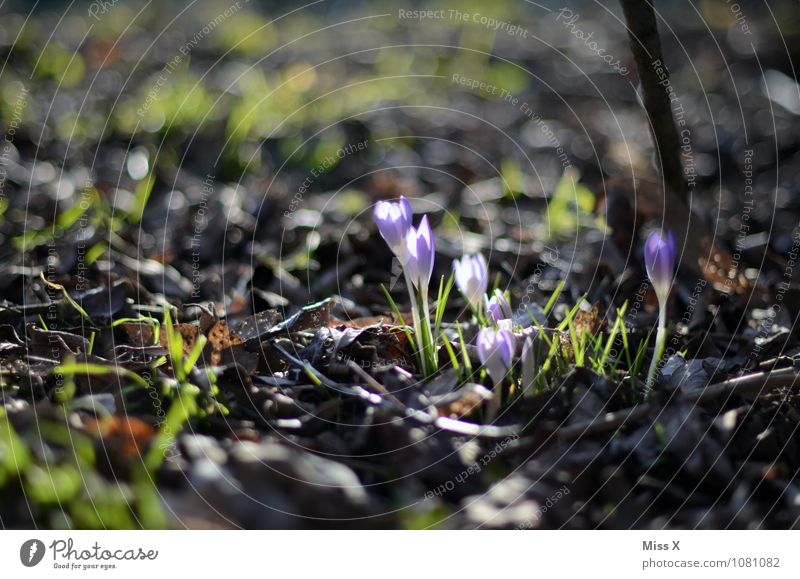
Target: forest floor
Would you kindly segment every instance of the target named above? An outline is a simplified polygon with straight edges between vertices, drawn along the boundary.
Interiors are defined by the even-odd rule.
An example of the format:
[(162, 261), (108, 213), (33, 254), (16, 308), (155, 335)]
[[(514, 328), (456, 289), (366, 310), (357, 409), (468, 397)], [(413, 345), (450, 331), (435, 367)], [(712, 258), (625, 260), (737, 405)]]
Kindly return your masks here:
[[(791, 2), (736, 15), (725, 2), (704, 2), (696, 13), (665, 6), (661, 25), (693, 214), (728, 261), (702, 270), (695, 240), (679, 243), (676, 279), (669, 297), (667, 350), (653, 388), (644, 386), (659, 309), (642, 261), (643, 240), (674, 209), (661, 192), (647, 120), (636, 92), (636, 72), (618, 7), (578, 3), (575, 8), (463, 1), (460, 14), (411, 15), (395, 8), (325, 6), (289, 12), (297, 6), (278, 2), (271, 13), (223, 0), (189, 12), (116, 3), (3, 15), (0, 20), (2, 144), (0, 195), (0, 526), (7, 528), (797, 528), (800, 524), (800, 343), (796, 326), (800, 302), (800, 91), (793, 77), (800, 23)], [(373, 205), (403, 195), (430, 219), (437, 241), (432, 298), (463, 253), (486, 256), (493, 286), (509, 293), (518, 340), (530, 338), (536, 349), (537, 379), (527, 391), (515, 363), (497, 418), (489, 419), (485, 402), (493, 393), (474, 346), (479, 326), (455, 287), (439, 306), (443, 339), (435, 374), (424, 376), (382, 285), (408, 318), (406, 283), (373, 221)]]

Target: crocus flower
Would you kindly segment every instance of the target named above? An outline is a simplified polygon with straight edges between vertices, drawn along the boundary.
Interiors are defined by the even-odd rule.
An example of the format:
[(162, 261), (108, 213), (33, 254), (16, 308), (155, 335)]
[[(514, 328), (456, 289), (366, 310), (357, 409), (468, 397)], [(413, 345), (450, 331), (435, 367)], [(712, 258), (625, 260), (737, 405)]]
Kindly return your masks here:
[(672, 282), (676, 253), (676, 244), (672, 232), (668, 231), (665, 239), (660, 232), (651, 232), (645, 243), (644, 253), (645, 265), (647, 274), (651, 281), (659, 303), (659, 319), (654, 352), (648, 372), (646, 388), (652, 388), (658, 369), (658, 363), (664, 351), (666, 339), (666, 312), (668, 295)]
[(510, 319), (512, 316), (512, 310), (510, 305), (503, 292), (499, 289), (495, 289), (493, 296), (491, 298), (485, 297), (485, 302), (486, 315), (490, 323), (496, 324), (502, 320)]
[(478, 311), (483, 304), (483, 298), (488, 286), (488, 270), (486, 261), (481, 254), (471, 256), (467, 255), (463, 256), (461, 260), (454, 260), (453, 265), (455, 278), (455, 282), (462, 294), (469, 303), (473, 310)]
[(672, 232), (668, 231), (665, 239), (660, 232), (650, 232), (645, 244), (644, 256), (646, 271), (655, 291), (660, 305), (666, 302), (672, 282), (676, 253), (676, 244)]
[(428, 377), (437, 369), (436, 346), (431, 329), (428, 291), (433, 269), (435, 252), (435, 240), (430, 227), (427, 216), (423, 216), (418, 229), (412, 226), (412, 210), (407, 200), (401, 196), (398, 203), (378, 202), (374, 210), (374, 218), (379, 232), (401, 263), (408, 293), (414, 327), (417, 355), (419, 359), (421, 371)]
[(516, 340), (512, 331), (505, 328), (482, 328), (477, 335), (477, 346), (478, 356), (494, 384), (494, 395), (487, 406), (487, 421), (492, 421), (497, 414), (500, 407), (502, 392), (502, 383), (511, 366), (516, 347)]
[(379, 200), (374, 209), (374, 219), (380, 233), (390, 248), (401, 260), (405, 262), (406, 250), (406, 235), (412, 225), (412, 209), (406, 198), (401, 196), (399, 202), (393, 203)]
[(482, 328), (477, 335), (477, 349), (479, 358), (495, 384), (501, 383), (511, 366), (516, 347), (516, 340), (513, 333), (507, 329)]
[(433, 270), (435, 251), (435, 240), (428, 223), (427, 214), (422, 219), (418, 228), (410, 227), (406, 235), (406, 269), (412, 283), (424, 293), (426, 294)]

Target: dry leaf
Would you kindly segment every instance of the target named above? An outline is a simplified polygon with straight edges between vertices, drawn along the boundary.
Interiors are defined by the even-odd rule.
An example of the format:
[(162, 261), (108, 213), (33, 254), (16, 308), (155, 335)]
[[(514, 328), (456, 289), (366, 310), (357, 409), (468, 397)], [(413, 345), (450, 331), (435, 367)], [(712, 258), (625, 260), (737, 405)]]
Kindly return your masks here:
[(243, 340), (239, 336), (232, 333), (228, 325), (225, 321), (219, 321), (209, 330), (207, 336), (209, 345), (211, 349), (211, 365), (219, 365), (222, 357), (222, 351), (236, 345), (242, 344)]
[(607, 325), (607, 320), (603, 317), (599, 303), (595, 303), (590, 311), (579, 311), (572, 322), (579, 340), (584, 332), (593, 335), (605, 329)]
[(140, 456), (155, 435), (155, 430), (153, 426), (137, 418), (128, 416), (114, 416), (100, 420), (92, 418), (87, 418), (84, 423), (88, 431), (102, 439), (103, 444), (109, 446), (109, 450), (122, 453), (124, 457)]
[[(184, 323), (177, 323), (172, 327), (182, 336), (183, 346), (183, 351), (184, 355), (188, 355), (193, 349), (199, 334), (199, 326), (194, 324)], [(160, 344), (163, 348), (168, 349), (167, 333), (163, 330), (160, 335)]]

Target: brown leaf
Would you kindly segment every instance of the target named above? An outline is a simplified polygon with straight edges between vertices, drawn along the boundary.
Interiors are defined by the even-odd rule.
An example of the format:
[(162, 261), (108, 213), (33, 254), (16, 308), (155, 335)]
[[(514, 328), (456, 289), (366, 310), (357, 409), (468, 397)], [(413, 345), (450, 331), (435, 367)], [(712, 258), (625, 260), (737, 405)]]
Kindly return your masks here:
[(444, 397), (439, 401), (435, 405), (440, 416), (458, 420), (470, 416), (485, 401), (491, 398), (492, 394), (481, 385), (471, 384), (449, 395)]
[(607, 325), (607, 321), (603, 318), (599, 302), (595, 303), (590, 311), (579, 311), (574, 318), (573, 323), (577, 336), (580, 339), (583, 333), (594, 334), (604, 330)]
[[(188, 355), (193, 349), (199, 334), (199, 326), (194, 324), (186, 323), (177, 323), (172, 327), (182, 336), (183, 346), (183, 351), (184, 355)], [(160, 337), (160, 344), (163, 348), (168, 349), (168, 342), (166, 332), (162, 330)]]
[(114, 416), (100, 420), (88, 418), (84, 421), (87, 431), (101, 438), (104, 445), (108, 445), (110, 450), (121, 453), (125, 457), (140, 456), (155, 435), (155, 430), (153, 426), (137, 418), (129, 416)]
[[(607, 320), (602, 316), (600, 304), (596, 303), (590, 311), (579, 311), (575, 316), (572, 322), (575, 332), (577, 340), (580, 341), (583, 334), (593, 335), (605, 329), (607, 325)], [(570, 357), (574, 357), (573, 339), (570, 331), (557, 331), (556, 336), (558, 340), (561, 351), (566, 355)]]
[(130, 345), (139, 348), (145, 348), (153, 345), (153, 327), (149, 324), (143, 323), (127, 322), (120, 325), (125, 332), (126, 332)]
[(211, 361), (212, 365), (219, 365), (222, 357), (222, 351), (232, 347), (243, 343), (241, 337), (232, 333), (226, 322), (224, 320), (217, 322), (207, 333), (208, 343), (211, 348)]

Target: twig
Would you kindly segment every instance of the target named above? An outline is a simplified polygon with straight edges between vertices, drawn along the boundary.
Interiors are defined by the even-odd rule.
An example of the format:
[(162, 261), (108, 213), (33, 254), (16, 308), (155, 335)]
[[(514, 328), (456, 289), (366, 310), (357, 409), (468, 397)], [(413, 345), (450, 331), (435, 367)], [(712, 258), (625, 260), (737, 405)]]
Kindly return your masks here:
[(353, 360), (348, 360), (347, 367), (351, 370), (376, 392), (401, 408), (405, 409), (405, 405), (398, 399), (384, 386), (376, 380), (360, 367)]
[[(396, 404), (392, 399), (398, 400), (394, 397), (386, 398), (357, 385), (347, 385), (338, 383), (330, 379), (314, 368), (307, 361), (301, 360), (288, 352), (277, 343), (272, 344), (287, 360), (309, 372), (326, 387), (343, 395), (359, 399), (366, 403), (379, 408), (393, 415), (402, 417), (412, 420), (421, 425), (431, 426), (456, 434), (479, 438), (500, 439), (517, 436), (518, 430), (517, 426), (500, 427), (492, 425), (483, 425), (442, 417), (435, 417), (421, 411)], [(370, 380), (369, 385), (375, 386)]]

